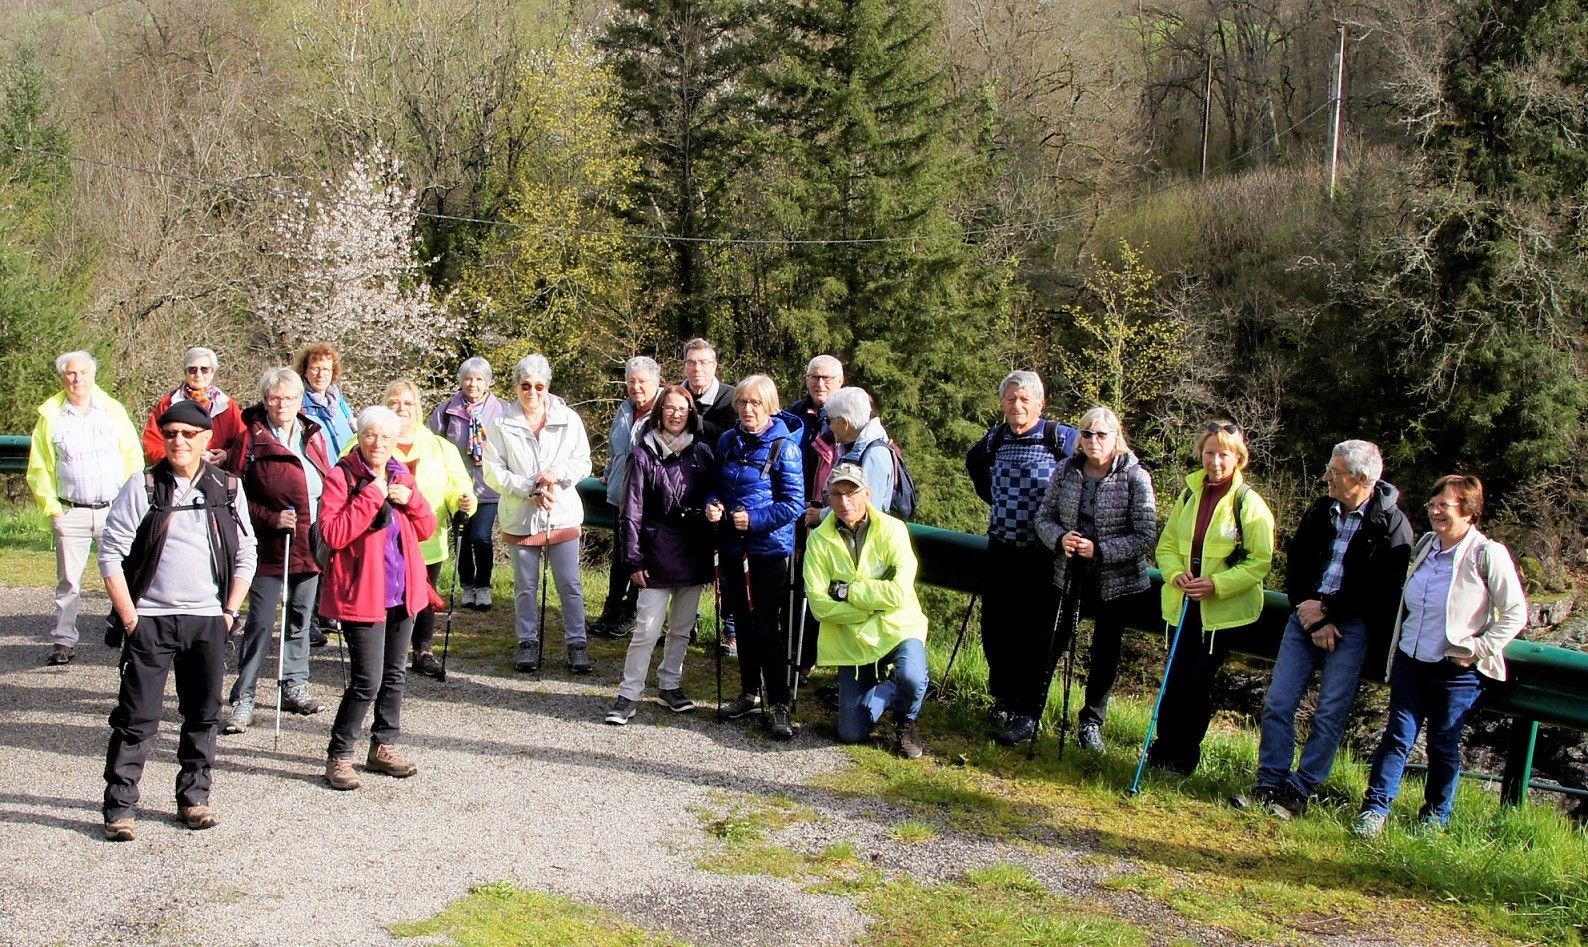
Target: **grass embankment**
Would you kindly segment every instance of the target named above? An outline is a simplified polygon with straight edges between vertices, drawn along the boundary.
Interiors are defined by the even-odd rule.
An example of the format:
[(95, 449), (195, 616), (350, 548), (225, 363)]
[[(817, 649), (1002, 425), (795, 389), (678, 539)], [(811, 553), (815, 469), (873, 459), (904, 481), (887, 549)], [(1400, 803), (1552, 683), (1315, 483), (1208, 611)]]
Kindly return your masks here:
[[(1126, 797), (1151, 705), (1154, 667), (1120, 688), (1104, 731), (1110, 750), (1099, 758), (1070, 747), (1059, 762), (1053, 732), (1061, 703), (1056, 683), (1037, 759), (992, 745), (982, 718), (986, 671), (973, 630), (955, 663), (952, 701), (929, 702), (922, 718), (931, 753), (925, 761), (903, 762), (876, 748), (855, 748), (850, 769), (823, 779), (817, 788), (899, 804), (911, 815), (890, 830), (898, 844), (923, 843), (950, 832), (1017, 841), (1038, 853), (1057, 838), (1132, 866), (1109, 874), (1106, 886), (1161, 902), (1189, 921), (1226, 930), (1245, 942), (1310, 943), (1327, 934), (1406, 932), (1409, 939), (1484, 942), (1500, 939), (1578, 945), (1588, 927), (1588, 840), (1565, 819), (1544, 805), (1505, 809), (1477, 784), (1463, 783), (1449, 830), (1429, 835), (1412, 827), (1422, 785), (1410, 778), (1388, 832), (1372, 844), (1356, 840), (1346, 831), (1366, 781), (1362, 764), (1344, 757), (1308, 816), (1288, 824), (1228, 807), (1227, 796), (1248, 788), (1255, 768), (1256, 734), (1229, 721), (1216, 721), (1199, 773), (1184, 781), (1150, 771), (1140, 796)], [(811, 856), (778, 844), (778, 828), (815, 813), (786, 801), (764, 800), (701, 814), (711, 848), (701, 865), (717, 871), (776, 875), (806, 888), (852, 897), (886, 943), (1137, 943), (1141, 934), (1130, 922), (1109, 917), (1107, 905), (1051, 896), (1017, 865), (968, 873), (944, 886), (882, 875), (845, 843)], [(555, 942), (664, 943), (596, 912), (543, 896), (489, 885), (409, 933), (443, 933), (469, 944)], [(511, 572), (497, 568), (493, 613), (458, 612), (452, 625), (451, 654), (491, 673), (512, 674)], [(49, 525), (34, 512), (2, 511), (0, 515), (0, 571), (12, 585), (54, 585)], [(710, 592), (703, 602), (702, 642), (686, 665), (685, 688), (705, 707), (715, 696)], [(935, 624), (930, 656), (934, 679), (940, 678), (962, 616), (950, 597), (928, 590), (946, 617)], [(808, 699), (800, 710), (810, 739), (831, 739), (831, 718)], [(592, 640), (593, 657), (604, 668), (620, 663), (628, 641)], [(604, 569), (586, 572), (587, 607), (595, 615), (606, 579)], [(672, 715), (644, 707), (636, 724), (667, 721)], [(554, 595), (547, 606), (553, 644), (561, 617)], [(726, 662), (724, 691), (734, 697), (737, 668)], [(591, 925), (588, 934), (568, 934), (563, 923)], [(819, 671), (811, 687), (832, 681), (831, 672)], [(504, 927), (492, 927), (498, 914), (518, 919)], [(555, 667), (561, 656), (549, 646), (547, 665)]]

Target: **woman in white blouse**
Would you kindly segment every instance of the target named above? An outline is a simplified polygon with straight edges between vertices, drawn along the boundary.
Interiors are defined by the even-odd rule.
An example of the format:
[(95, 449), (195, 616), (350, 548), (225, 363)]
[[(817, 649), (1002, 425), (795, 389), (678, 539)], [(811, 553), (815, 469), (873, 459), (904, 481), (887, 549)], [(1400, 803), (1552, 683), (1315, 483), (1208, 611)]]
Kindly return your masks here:
[(1448, 821), (1460, 772), (1462, 732), (1487, 680), (1504, 681), (1506, 674), (1503, 649), (1527, 624), (1527, 606), (1522, 586), (1508, 548), (1484, 536), (1476, 527), (1484, 506), (1483, 483), (1475, 476), (1451, 475), (1437, 481), (1427, 508), (1432, 529), (1415, 546), (1390, 648), (1390, 701), (1385, 732), (1373, 756), (1368, 786), (1353, 832), (1369, 839), (1380, 834), (1399, 790), (1407, 756), (1422, 727), (1427, 727), (1428, 771), (1420, 823), (1442, 828)]

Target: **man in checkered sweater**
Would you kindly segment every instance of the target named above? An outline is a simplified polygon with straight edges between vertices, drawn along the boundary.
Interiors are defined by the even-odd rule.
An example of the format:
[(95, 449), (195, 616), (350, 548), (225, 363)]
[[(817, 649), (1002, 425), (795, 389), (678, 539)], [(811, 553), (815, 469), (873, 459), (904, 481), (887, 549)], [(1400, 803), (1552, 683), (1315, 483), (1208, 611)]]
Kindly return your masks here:
[(1047, 675), (1042, 658), (1050, 638), (1059, 603), (1059, 591), (1053, 584), (1054, 553), (1040, 542), (1034, 527), (1050, 478), (1060, 461), (1074, 453), (1076, 429), (1040, 417), (1045, 403), (1042, 380), (1032, 371), (1015, 371), (1003, 380), (999, 388), (1004, 417), (968, 452), (966, 466), (979, 496), (990, 505), (981, 626), (983, 647), (989, 669), (989, 689), (994, 699), (993, 720), (999, 743), (1012, 746), (1034, 736), (1042, 706)]

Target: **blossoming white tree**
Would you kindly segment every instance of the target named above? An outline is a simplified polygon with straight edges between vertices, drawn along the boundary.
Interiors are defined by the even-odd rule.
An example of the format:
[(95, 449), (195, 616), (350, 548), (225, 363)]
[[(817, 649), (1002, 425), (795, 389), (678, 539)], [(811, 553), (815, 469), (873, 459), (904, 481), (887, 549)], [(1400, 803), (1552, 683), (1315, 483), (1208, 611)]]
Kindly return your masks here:
[(367, 403), (389, 379), (406, 375), (423, 380), (434, 368), (437, 353), (457, 335), (458, 321), (444, 299), (436, 299), (415, 246), (416, 194), (402, 181), (400, 161), (378, 144), (356, 158), (326, 196), (316, 201), (297, 197), (277, 225), (270, 252), (281, 260), (285, 274), (259, 303), (258, 312), (268, 329), (292, 347), (319, 340), (336, 346), (344, 366), (344, 389), (352, 402)]

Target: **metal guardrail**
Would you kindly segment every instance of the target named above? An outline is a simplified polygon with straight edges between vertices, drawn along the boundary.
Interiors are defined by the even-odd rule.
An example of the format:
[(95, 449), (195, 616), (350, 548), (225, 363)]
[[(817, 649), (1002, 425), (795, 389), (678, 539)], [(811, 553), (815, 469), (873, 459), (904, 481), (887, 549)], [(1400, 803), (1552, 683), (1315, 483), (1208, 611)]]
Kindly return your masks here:
[[(1524, 800), (1531, 781), (1532, 763), (1538, 728), (1542, 724), (1588, 732), (1588, 653), (1517, 639), (1505, 648), (1508, 681), (1493, 683), (1485, 690), (1482, 707), (1513, 720), (1502, 783), (1502, 799), (1512, 804)], [(987, 548), (986, 537), (911, 523), (909, 529), (920, 563), (918, 582), (969, 594), (981, 589)], [(1261, 619), (1229, 641), (1235, 651), (1273, 661), (1292, 608), (1286, 595), (1268, 589)], [(1154, 594), (1137, 596), (1128, 604), (1127, 627), (1156, 634), (1164, 630), (1157, 592), (1163, 581), (1157, 569), (1150, 571)], [(592, 477), (578, 484), (588, 526), (611, 529), (615, 524), (615, 510), (605, 501), (605, 487)], [(1364, 680), (1383, 686), (1389, 641), (1383, 640), (1370, 647), (1364, 663)]]

